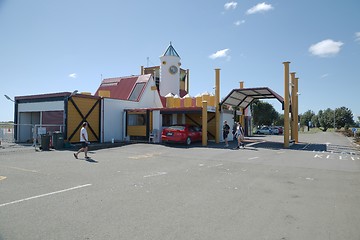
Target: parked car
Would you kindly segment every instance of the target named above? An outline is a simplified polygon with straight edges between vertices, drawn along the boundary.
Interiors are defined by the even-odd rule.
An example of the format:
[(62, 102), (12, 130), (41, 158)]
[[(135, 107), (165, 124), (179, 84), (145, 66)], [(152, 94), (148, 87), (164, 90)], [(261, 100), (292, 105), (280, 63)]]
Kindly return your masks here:
[(269, 127), (262, 127), (258, 129), (254, 132), (257, 134), (272, 134), (272, 129)]
[(163, 142), (171, 142), (184, 143), (188, 145), (189, 145), (193, 142), (200, 141), (202, 140), (202, 131), (200, 127), (186, 124), (184, 125), (175, 125), (167, 127), (162, 130), (162, 133), (161, 138)]
[(276, 127), (272, 127), (271, 130), (272, 130), (272, 134), (279, 135), (279, 129)]
[(282, 135), (283, 133), (283, 128), (280, 126), (277, 126), (273, 127), (273, 134), (277, 134)]

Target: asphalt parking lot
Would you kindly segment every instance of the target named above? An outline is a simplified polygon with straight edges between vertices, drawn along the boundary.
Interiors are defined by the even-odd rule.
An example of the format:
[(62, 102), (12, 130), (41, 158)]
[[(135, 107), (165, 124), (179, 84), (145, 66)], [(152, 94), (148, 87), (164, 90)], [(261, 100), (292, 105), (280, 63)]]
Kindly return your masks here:
[(69, 150), (58, 151), (36, 152), (30, 147), (10, 147), (0, 149), (0, 240), (45, 239), (162, 239), (276, 239), (280, 240), (291, 239), (359, 239), (360, 204), (360, 150), (347, 138), (335, 133), (300, 134), (300, 143), (286, 150), (282, 146), (282, 136), (260, 136), (248, 139), (245, 149), (236, 150), (224, 147), (223, 143), (203, 147), (199, 144), (188, 147), (182, 145), (132, 144), (106, 149), (90, 150), (91, 160), (85, 160), (82, 154), (77, 161)]

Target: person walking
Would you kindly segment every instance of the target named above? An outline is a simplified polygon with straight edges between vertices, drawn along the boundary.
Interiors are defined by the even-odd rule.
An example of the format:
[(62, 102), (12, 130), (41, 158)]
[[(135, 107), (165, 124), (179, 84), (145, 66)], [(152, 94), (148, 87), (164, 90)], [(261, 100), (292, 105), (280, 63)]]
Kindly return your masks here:
[(228, 144), (228, 138), (227, 140), (229, 132), (230, 128), (230, 127), (227, 123), (227, 122), (225, 119), (223, 126), (223, 137), (225, 141), (225, 147), (226, 147), (230, 146)]
[(78, 152), (73, 154), (76, 159), (78, 159), (78, 155), (80, 152), (84, 152), (86, 160), (88, 158), (89, 158), (87, 154), (88, 150), (88, 145), (89, 143), (88, 138), (88, 134), (86, 129), (87, 127), (87, 122), (83, 122), (82, 127), (80, 133), (80, 141), (82, 145), (82, 147), (77, 151)]
[(242, 142), (244, 138), (244, 129), (243, 129), (241, 124), (239, 122), (238, 124), (236, 133), (238, 144), (237, 149), (240, 149), (240, 147), (244, 148), (244, 143)]
[(235, 120), (232, 128), (233, 140), (234, 142), (237, 138), (236, 137), (236, 133), (238, 124)]

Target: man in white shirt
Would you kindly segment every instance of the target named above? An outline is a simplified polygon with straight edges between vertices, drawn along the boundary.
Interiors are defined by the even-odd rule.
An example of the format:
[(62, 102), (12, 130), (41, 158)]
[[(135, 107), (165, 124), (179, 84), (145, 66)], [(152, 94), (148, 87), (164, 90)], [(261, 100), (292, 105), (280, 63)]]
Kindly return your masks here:
[(90, 158), (87, 155), (89, 141), (88, 140), (88, 134), (86, 129), (87, 127), (87, 122), (84, 122), (82, 125), (82, 127), (80, 133), (80, 141), (82, 145), (82, 146), (78, 151), (77, 153), (74, 153), (74, 157), (77, 159), (78, 159), (78, 155), (80, 152), (84, 152), (85, 154), (85, 158)]

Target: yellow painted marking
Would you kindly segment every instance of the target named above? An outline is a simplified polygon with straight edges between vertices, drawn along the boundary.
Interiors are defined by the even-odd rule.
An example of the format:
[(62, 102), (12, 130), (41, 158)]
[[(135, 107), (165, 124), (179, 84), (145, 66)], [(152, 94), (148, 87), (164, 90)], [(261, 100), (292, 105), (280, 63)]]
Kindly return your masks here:
[(37, 173), (39, 171), (34, 170), (21, 168), (9, 166), (1, 166), (4, 167), (8, 168), (22, 171), (29, 172)]
[(6, 179), (6, 177), (4, 176), (0, 176), (0, 181)]

